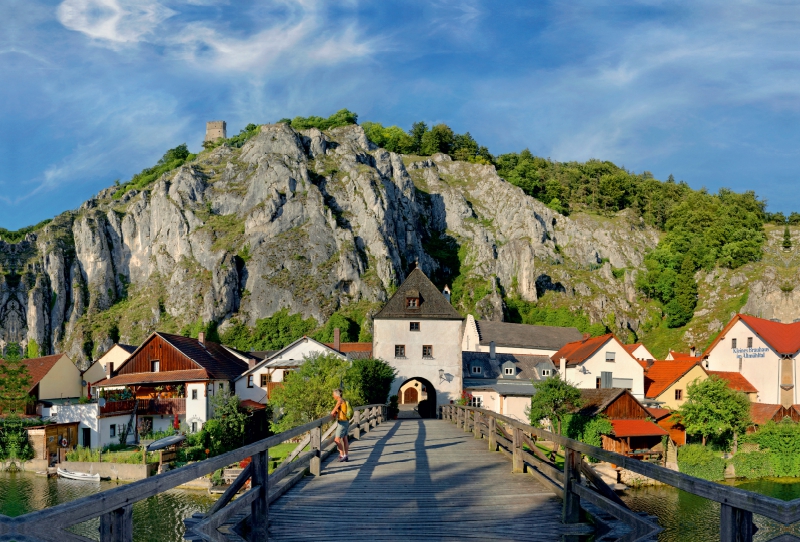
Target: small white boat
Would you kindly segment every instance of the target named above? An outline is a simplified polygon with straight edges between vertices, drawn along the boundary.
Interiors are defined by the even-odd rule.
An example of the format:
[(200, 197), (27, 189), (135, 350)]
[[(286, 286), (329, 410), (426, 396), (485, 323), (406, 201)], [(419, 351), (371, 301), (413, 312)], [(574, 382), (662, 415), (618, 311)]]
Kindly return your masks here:
[(100, 481), (101, 479), (100, 474), (92, 474), (76, 472), (68, 471), (64, 469), (58, 468), (57, 471), (58, 476), (69, 479), (73, 480), (86, 481)]

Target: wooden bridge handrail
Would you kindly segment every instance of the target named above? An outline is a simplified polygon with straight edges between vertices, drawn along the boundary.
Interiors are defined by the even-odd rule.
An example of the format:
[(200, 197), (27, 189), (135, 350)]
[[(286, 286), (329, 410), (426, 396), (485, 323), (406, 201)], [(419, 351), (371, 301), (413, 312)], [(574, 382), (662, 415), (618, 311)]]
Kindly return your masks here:
[[(230, 464), (252, 457), (255, 462), (261, 456), (266, 467), (266, 452), (269, 448), (320, 428), (331, 421), (329, 415), (223, 454), (158, 475), (93, 495), (13, 518), (0, 515), (0, 538), (13, 534), (20, 535), (26, 540), (56, 541), (60, 542), (79, 541), (84, 542), (91, 539), (70, 533), (64, 529), (70, 526), (100, 516), (105, 541), (129, 541), (132, 531), (132, 517), (129, 511), (133, 503), (161, 493), (213, 472)], [(373, 404), (353, 408), (355, 412), (368, 411), (369, 419), (375, 416), (376, 422), (380, 416), (375, 412), (382, 412), (386, 405)], [(303, 454), (292, 465), (296, 466), (313, 460), (312, 455), (319, 455), (319, 449)], [(106, 528), (109, 524), (118, 526), (113, 534)], [(260, 469), (252, 468), (246, 469), (248, 476)], [(277, 476), (282, 477), (289, 473), (287, 468), (285, 472), (279, 472)], [(109, 520), (113, 515), (115, 522)]]
[[(565, 508), (568, 498), (586, 496), (589, 489), (573, 480), (580, 480), (580, 473), (586, 467), (580, 457), (584, 455), (620, 466), (631, 471), (701, 497), (717, 502), (722, 505), (721, 524), (721, 540), (752, 541), (752, 514), (757, 514), (774, 520), (786, 526), (800, 521), (800, 498), (790, 502), (701, 479), (580, 442), (482, 408), (460, 405), (443, 405), (443, 416), (468, 431), (471, 426), (476, 435), (487, 435), (480, 426), (486, 425), (481, 420), (494, 420), (495, 431), (490, 442), (505, 445), (515, 458), (514, 465), (517, 470), (517, 456), (523, 460), (523, 455), (533, 459), (534, 455), (522, 451), (523, 438), (511, 440), (508, 432), (502, 430), (501, 424), (511, 428), (513, 433), (528, 433), (534, 437), (552, 442), (565, 448), (565, 468), (562, 476), (564, 484)], [(602, 502), (607, 508), (611, 502), (618, 508), (621, 502), (605, 497), (606, 488), (598, 487), (599, 493), (592, 493), (591, 501)], [(553, 465), (543, 460), (538, 462), (535, 468), (545, 467), (545, 471)], [(575, 465), (571, 470), (567, 464), (574, 461)], [(541, 460), (541, 454), (535, 454), (537, 460)], [(578, 487), (573, 491), (569, 488), (573, 486)], [(477, 420), (470, 424), (470, 418)], [(529, 447), (534, 443), (528, 440)], [(493, 427), (491, 422), (486, 427)]]

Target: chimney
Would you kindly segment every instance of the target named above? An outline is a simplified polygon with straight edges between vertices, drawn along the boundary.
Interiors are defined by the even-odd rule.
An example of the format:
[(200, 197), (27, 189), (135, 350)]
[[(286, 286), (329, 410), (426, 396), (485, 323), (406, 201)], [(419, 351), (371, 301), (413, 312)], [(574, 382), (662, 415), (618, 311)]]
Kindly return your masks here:
[(566, 362), (567, 362), (566, 358), (562, 357), (561, 357), (559, 361), (559, 371), (561, 375), (562, 379), (566, 380)]
[(584, 342), (588, 340), (591, 336), (591, 334), (589, 333), (583, 333), (582, 337), (582, 341)]
[(248, 369), (253, 369), (255, 366), (257, 362), (258, 361), (254, 358), (249, 358), (248, 361)]
[(448, 302), (449, 304), (451, 301), (451, 291), (448, 285), (445, 285), (443, 290), (442, 293)]
[(203, 332), (199, 332), (198, 335), (198, 341), (202, 344), (204, 345), (205, 343), (205, 333)]
[(490, 359), (495, 361), (496, 357), (496, 346), (495, 341), (491, 341), (490, 344)]
[(652, 366), (654, 364), (654, 360), (652, 359), (648, 359), (646, 363), (646, 367), (645, 371), (649, 370)]
[(112, 378), (113, 374), (114, 366), (114, 362), (108, 362), (106, 365), (106, 375), (107, 379), (108, 379)]
[(695, 346), (691, 346), (690, 349), (690, 355), (691, 357), (695, 357), (696, 355), (696, 348)]
[(340, 352), (341, 344), (340, 328), (335, 328), (334, 331), (333, 349)]

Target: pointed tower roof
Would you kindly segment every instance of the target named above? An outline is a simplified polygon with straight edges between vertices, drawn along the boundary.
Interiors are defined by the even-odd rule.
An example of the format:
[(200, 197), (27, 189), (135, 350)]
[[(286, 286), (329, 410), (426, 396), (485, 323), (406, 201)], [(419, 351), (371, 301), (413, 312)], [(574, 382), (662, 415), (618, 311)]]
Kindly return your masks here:
[[(374, 319), (407, 319), (411, 318), (449, 320), (464, 320), (461, 315), (420, 269), (416, 268), (408, 276), (382, 309), (375, 315)], [(417, 299), (416, 307), (414, 303), (409, 304), (408, 299)]]

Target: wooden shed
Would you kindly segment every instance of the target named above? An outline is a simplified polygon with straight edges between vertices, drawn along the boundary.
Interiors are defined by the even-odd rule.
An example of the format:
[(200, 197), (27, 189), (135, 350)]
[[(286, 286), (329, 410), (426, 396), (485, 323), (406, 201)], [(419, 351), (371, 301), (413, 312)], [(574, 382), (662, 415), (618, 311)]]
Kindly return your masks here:
[(28, 438), (34, 450), (35, 455), (34, 459), (44, 459), (48, 460), (48, 464), (52, 465), (63, 460), (66, 452), (75, 448), (78, 444), (78, 430), (79, 422), (68, 422), (27, 428)]

